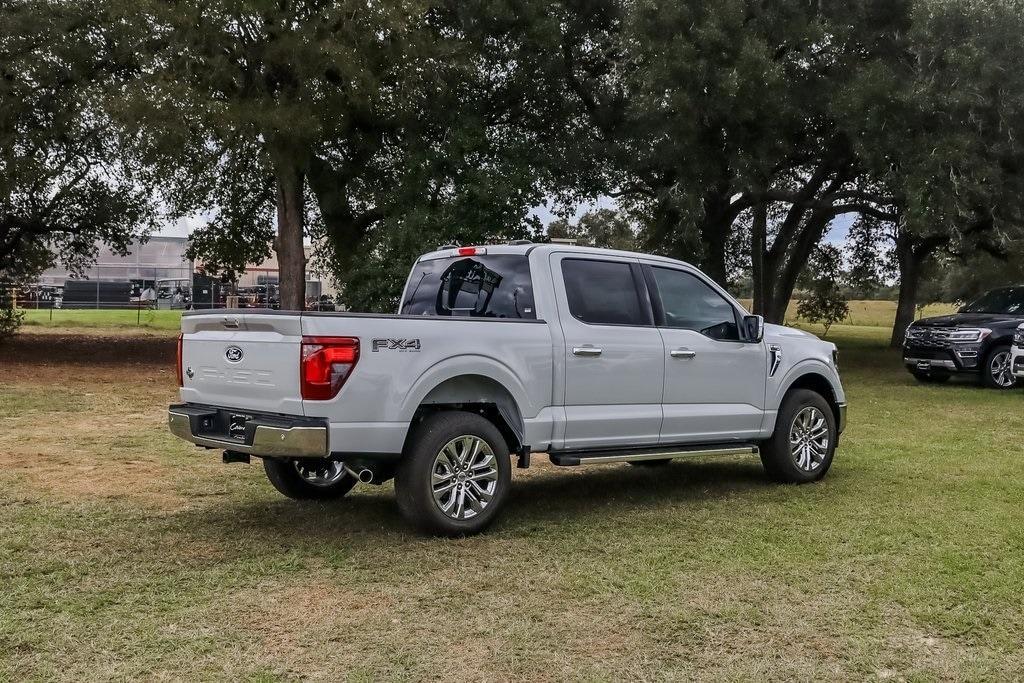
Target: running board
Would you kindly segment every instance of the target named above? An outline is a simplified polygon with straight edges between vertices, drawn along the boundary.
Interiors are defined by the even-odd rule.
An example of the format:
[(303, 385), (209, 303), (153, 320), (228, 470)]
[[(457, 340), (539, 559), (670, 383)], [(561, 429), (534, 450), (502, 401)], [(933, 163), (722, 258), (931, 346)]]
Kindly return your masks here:
[(759, 446), (752, 444), (727, 444), (725, 445), (704, 445), (689, 447), (677, 447), (659, 450), (655, 449), (628, 452), (624, 451), (611, 452), (611, 451), (587, 453), (549, 453), (550, 461), (556, 466), (574, 466), (620, 462), (634, 462), (650, 460), (659, 460), (701, 456), (722, 456), (759, 454)]

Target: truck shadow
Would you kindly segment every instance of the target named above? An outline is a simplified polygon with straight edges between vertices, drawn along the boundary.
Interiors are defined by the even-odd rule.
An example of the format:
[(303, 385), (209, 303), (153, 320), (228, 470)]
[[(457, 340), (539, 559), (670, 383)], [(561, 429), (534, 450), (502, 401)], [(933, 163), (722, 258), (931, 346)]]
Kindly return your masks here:
[[(514, 476), (512, 488), (501, 517), (486, 535), (514, 537), (527, 525), (582, 522), (596, 514), (608, 516), (635, 514), (638, 508), (702, 506), (710, 500), (757, 491), (776, 486), (767, 480), (759, 463), (755, 461), (733, 461), (676, 463), (654, 468), (613, 465), (590, 468), (539, 468), (524, 476)], [(281, 498), (267, 486), (266, 496), (256, 500), (235, 501), (223, 500), (212, 506), (191, 509), (175, 514), (174, 526), (186, 533), (233, 545), (241, 538), (260, 543), (290, 546), (309, 544), (340, 544), (353, 549), (389, 541), (391, 545), (429, 542), (430, 538), (416, 533), (399, 513), (391, 484), (380, 487), (361, 486), (343, 500), (324, 502), (291, 501)]]

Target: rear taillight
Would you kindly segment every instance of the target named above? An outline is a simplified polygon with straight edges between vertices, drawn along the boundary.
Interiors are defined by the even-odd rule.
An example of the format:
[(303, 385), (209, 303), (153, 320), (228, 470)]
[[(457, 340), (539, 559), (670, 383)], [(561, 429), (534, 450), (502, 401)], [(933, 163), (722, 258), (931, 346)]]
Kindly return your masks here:
[(183, 365), (182, 361), (183, 343), (183, 335), (179, 334), (177, 338), (176, 359), (176, 371), (177, 383), (179, 387), (183, 387)]
[(350, 337), (302, 337), (300, 371), (301, 393), (303, 400), (328, 400), (334, 398), (352, 371), (359, 358), (359, 339)]

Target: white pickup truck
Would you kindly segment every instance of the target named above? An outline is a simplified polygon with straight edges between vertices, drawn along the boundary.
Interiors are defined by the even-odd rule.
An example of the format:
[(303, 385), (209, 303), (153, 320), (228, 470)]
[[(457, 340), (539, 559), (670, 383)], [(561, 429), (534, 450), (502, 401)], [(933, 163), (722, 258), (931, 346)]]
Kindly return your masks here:
[(652, 466), (689, 456), (759, 454), (770, 477), (795, 484), (817, 480), (826, 474), (845, 423), (846, 401), (838, 373), (835, 346), (803, 331), (763, 323), (707, 277), (686, 263), (651, 255), (549, 244), (512, 245), (444, 248), (420, 257), (410, 273), (397, 315), (241, 310), (184, 313), (178, 351), (180, 404), (169, 406), (169, 428), (176, 435), (199, 446), (223, 450), (225, 463), (261, 457), (269, 480), (284, 495), (298, 499), (327, 499), (344, 495), (358, 482), (379, 484), (394, 478), (399, 508), (410, 521), (428, 532), (451, 535), (475, 533), (493, 521), (509, 492), (512, 455), (526, 468), (532, 452), (545, 452), (556, 466), (617, 462)]

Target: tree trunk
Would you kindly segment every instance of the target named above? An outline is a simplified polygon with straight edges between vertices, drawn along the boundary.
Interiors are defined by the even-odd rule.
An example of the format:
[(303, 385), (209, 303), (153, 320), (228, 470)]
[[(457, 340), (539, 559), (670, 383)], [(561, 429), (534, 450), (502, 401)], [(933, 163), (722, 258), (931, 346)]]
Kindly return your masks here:
[(306, 259), (304, 247), (304, 173), (293, 164), (279, 164), (276, 170), (277, 194), (277, 234), (275, 242), (279, 271), (280, 306), (282, 310), (303, 310), (305, 303), (305, 273)]
[(898, 240), (895, 248), (900, 274), (900, 284), (896, 314), (890, 341), (890, 346), (899, 348), (903, 344), (906, 328), (914, 321), (917, 302), (917, 295), (919, 284), (921, 259), (919, 254), (914, 250), (910, 238)]
[(766, 270), (770, 265), (767, 261), (767, 203), (761, 201), (753, 209), (751, 228), (751, 241), (753, 314), (765, 316), (766, 292), (765, 288), (766, 278)]

